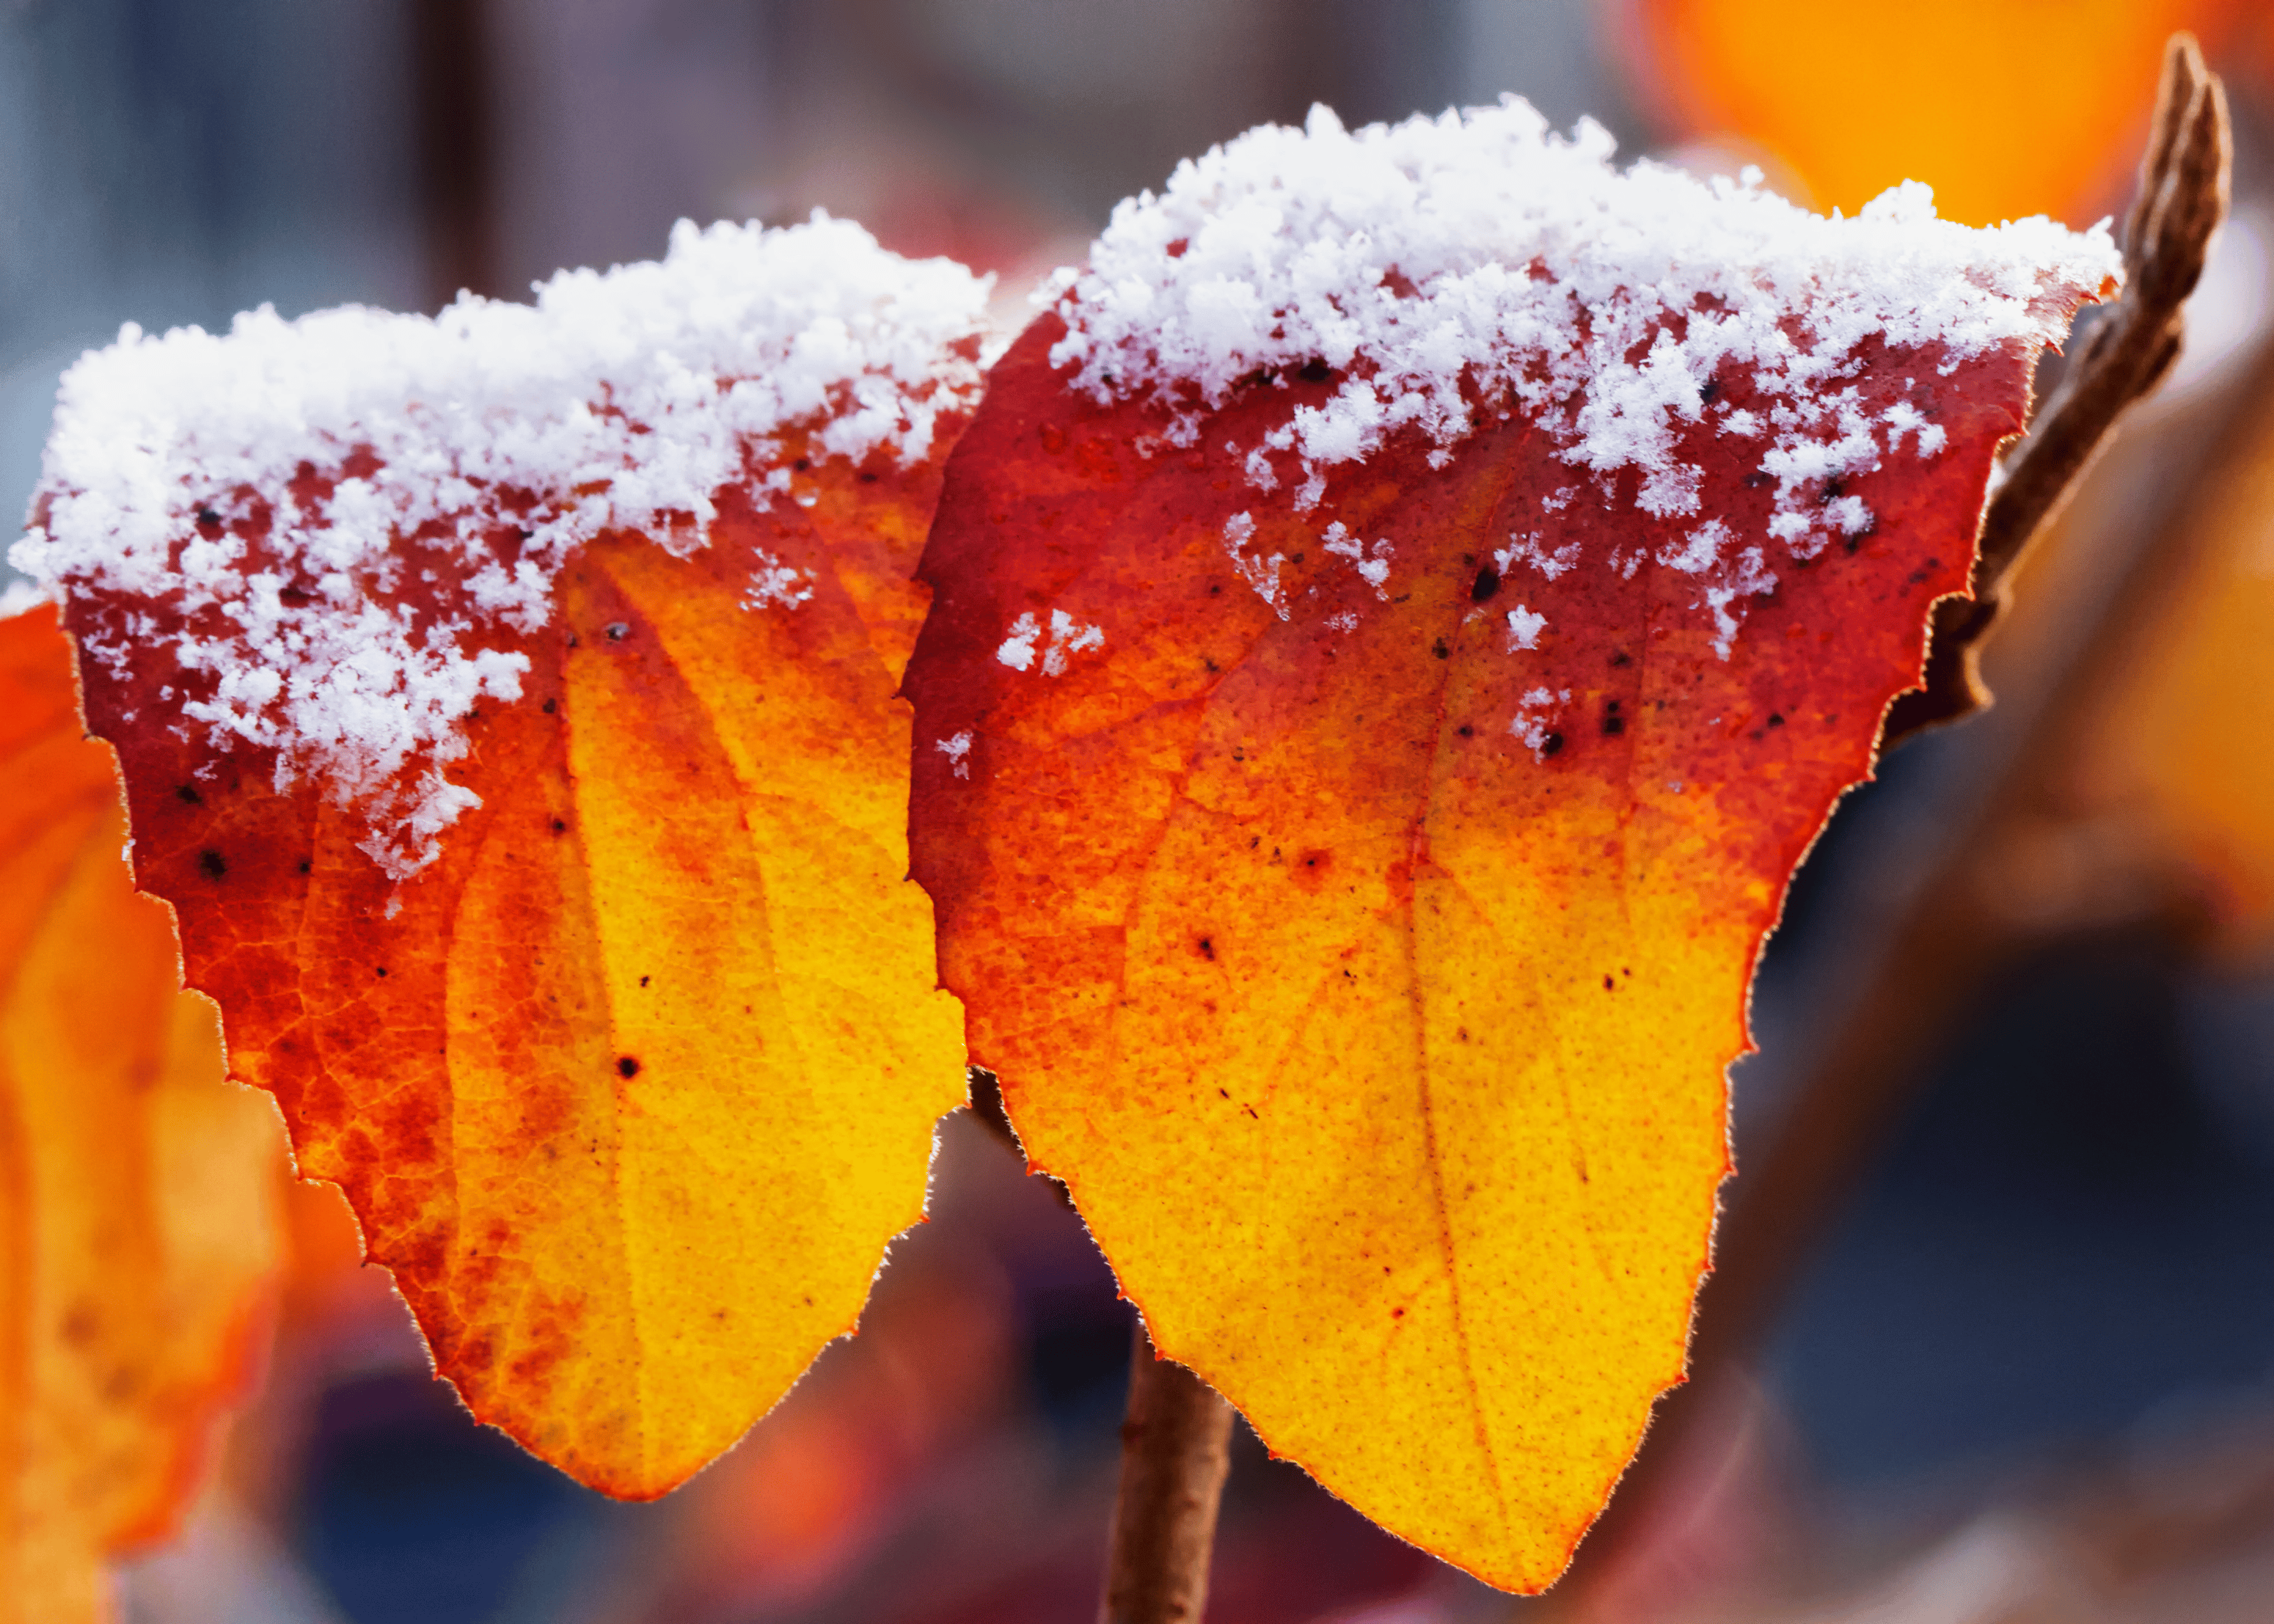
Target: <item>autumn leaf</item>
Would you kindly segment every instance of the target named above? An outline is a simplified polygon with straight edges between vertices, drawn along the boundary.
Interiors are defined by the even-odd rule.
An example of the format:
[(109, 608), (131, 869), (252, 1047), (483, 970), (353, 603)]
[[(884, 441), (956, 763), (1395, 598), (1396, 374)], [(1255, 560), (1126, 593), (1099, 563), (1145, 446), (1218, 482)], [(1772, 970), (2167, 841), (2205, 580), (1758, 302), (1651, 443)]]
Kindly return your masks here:
[(897, 260), (852, 226), (822, 220), (789, 232), (681, 228), (667, 263), (557, 277), (532, 309), (466, 300), (435, 322), (353, 312), (122, 344), (67, 380), (38, 530), (16, 556), (67, 588), (94, 729), (118, 744), (132, 813), (138, 877), (178, 909), (190, 979), (222, 1005), (234, 1071), (278, 1097), (304, 1174), (340, 1183), (448, 1375), (476, 1413), (586, 1484), (627, 1498), (661, 1494), (727, 1448), (856, 1317), (888, 1240), (921, 1217), (934, 1119), (963, 1094), (958, 1010), (936, 987), (930, 903), (905, 876), (909, 710), (894, 694), (927, 599), (908, 577), (972, 391), (981, 285), (960, 267)]
[(1268, 1444), (1392, 1530), (1503, 1588), (1536, 1590), (1555, 1577), (1633, 1450), (1655, 1395), (1677, 1380), (1727, 1156), (1725, 1066), (1746, 1047), (1745, 989), (1790, 875), (1842, 790), (1866, 774), (1885, 705), (1918, 674), (1927, 606), (1964, 583), (1993, 448), (2022, 425), (2034, 351), (2113, 270), (2110, 247), (2044, 225), (1969, 234), (1900, 196), (1849, 222), (1816, 220), (1759, 192), (1609, 167), (1599, 132), (1561, 142), (1517, 105), (1350, 135), (1317, 112), (1307, 132), (1256, 131), (1118, 212), (1090, 265), (1000, 363), (953, 464), (922, 573), (937, 596), (907, 677), (918, 718), (911, 851), (940, 914), (942, 979), (967, 1002), (973, 1061), (994, 1070), (1032, 1163), (1064, 1180), (1158, 1344), (1238, 1404)]
[(2120, 189), (2153, 103), (2156, 79), (2145, 67), (2173, 30), (2193, 29), (2213, 53), (2253, 9), (2237, 0), (2022, 0), (1988, 7), (1959, 0), (1915, 0), (1902, 6), (1798, 4), (1793, 0), (1641, 0), (1622, 40), (1659, 106), (1697, 134), (1740, 136), (1796, 168), (1820, 207), (1852, 210), (1906, 177), (1931, 183), (1944, 216), (1981, 225), (2048, 208), (2090, 214)]
[(51, 605), (0, 618), (0, 1234), (7, 1256), (0, 1277), (0, 1620), (55, 1624), (108, 1617), (105, 1565), (114, 1555), (169, 1533), (192, 1493), (220, 1413), (240, 1395), (262, 1356), (280, 1245), (275, 1201), (283, 1142), (270, 1103), (225, 1079), (218, 1024), (209, 1001), (182, 990), (172, 925), (162, 905), (136, 893), (121, 860), (124, 820), (109, 750), (81, 734), (68, 646)]

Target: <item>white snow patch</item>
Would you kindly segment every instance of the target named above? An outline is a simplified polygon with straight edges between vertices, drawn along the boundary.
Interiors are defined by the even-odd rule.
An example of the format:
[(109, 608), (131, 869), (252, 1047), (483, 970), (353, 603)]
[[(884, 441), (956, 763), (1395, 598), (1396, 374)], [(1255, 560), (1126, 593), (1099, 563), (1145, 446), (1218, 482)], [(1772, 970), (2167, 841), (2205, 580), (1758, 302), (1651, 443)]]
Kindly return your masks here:
[(0, 620), (18, 615), (51, 600), (51, 593), (29, 581), (18, 579), (8, 583), (4, 589), (0, 589)]
[(1658, 563), (1686, 574), (1699, 575), (1713, 568), (1720, 557), (1721, 549), (1730, 539), (1729, 529), (1721, 520), (1713, 519), (1690, 533), (1683, 546), (1677, 550), (1671, 547), (1661, 548), (1656, 557)]
[(1248, 553), (1246, 548), (1255, 534), (1256, 523), (1251, 513), (1240, 512), (1228, 519), (1222, 532), (1225, 549), (1238, 574), (1283, 620), (1290, 618), (1279, 571), (1286, 561), (1284, 554), (1275, 553), (1267, 559)]
[(1509, 731), (1533, 752), (1536, 760), (1545, 760), (1555, 732), (1553, 725), (1560, 707), (1570, 702), (1570, 689), (1551, 690), (1542, 686), (1528, 690), (1520, 699)]
[(1322, 538), (1323, 551), (1349, 560), (1357, 574), (1374, 590), (1378, 599), (1387, 601), (1386, 585), (1394, 549), (1388, 538), (1380, 538), (1370, 544), (1352, 537), (1341, 522), (1331, 523)]
[(1021, 613), (1013, 623), (1006, 638), (998, 648), (997, 658), (1002, 664), (1018, 671), (1024, 672), (1031, 668), (1035, 661), (1036, 643), (1042, 635), (1042, 628), (1035, 614)]
[(1043, 674), (1056, 676), (1065, 673), (1071, 655), (1103, 646), (1104, 639), (1102, 628), (1097, 625), (1081, 626), (1066, 612), (1055, 610), (1051, 613), (1050, 645), (1043, 658)]
[(1525, 605), (1519, 604), (1505, 616), (1510, 637), (1508, 651), (1529, 650), (1537, 649), (1539, 637), (1547, 623), (1545, 615), (1530, 610)]
[[(41, 519), (10, 553), (13, 566), (58, 591), (147, 598), (215, 632), (181, 636), (172, 652), (213, 694), (181, 709), (222, 748), (240, 741), (275, 751), (280, 783), (307, 774), (364, 816), (374, 860), (399, 880), (433, 861), (438, 835), (476, 798), (441, 775), (466, 749), (461, 723), (479, 698), (516, 698), (526, 660), (484, 643), (501, 630), (526, 635), (549, 621), (551, 583), (574, 549), (609, 529), (644, 530), (681, 552), (704, 545), (717, 489), (767, 462), (785, 432), (813, 428), (816, 455), (859, 461), (881, 451), (909, 462), (929, 455), (942, 420), (975, 403), (987, 284), (958, 265), (890, 255), (857, 226), (818, 214), (791, 229), (680, 222), (664, 261), (560, 273), (526, 305), (464, 297), (433, 319), (346, 306), (286, 322), (267, 308), (240, 316), (225, 336), (184, 327), (154, 338), (132, 325), (65, 373), (40, 488)], [(404, 592), (424, 585), (437, 602), (418, 611)], [(757, 495), (803, 495), (771, 477)]]
[[(1906, 182), (1849, 217), (1813, 215), (1761, 188), (1757, 176), (1706, 181), (1649, 160), (1615, 169), (1611, 137), (1590, 120), (1561, 137), (1526, 103), (1508, 96), (1498, 105), (1348, 131), (1323, 107), (1300, 130), (1265, 125), (1178, 166), (1163, 188), (1119, 204), (1084, 270), (1062, 273), (1038, 298), (1068, 324), (1050, 358), (1098, 402), (1143, 398), (1168, 410), (1178, 444), (1259, 370), (1279, 382), (1316, 361), (1339, 376), (1324, 402), (1289, 405), (1248, 444), (1230, 447), (1258, 490), (1290, 477), (1275, 455), (1299, 462), (1296, 511), (1321, 503), (1329, 470), (1363, 460), (1400, 432), (1428, 441), (1434, 466), (1481, 421), (1518, 411), (1551, 435), (1570, 463), (1659, 519), (1697, 515), (1704, 470), (1681, 454), (1680, 437), (1699, 425), (1777, 482), (1772, 534), (1803, 560), (1860, 522), (1827, 482), (1874, 466), (1902, 440), (1930, 457), (1947, 442), (1923, 395), (1867, 415), (1853, 384), (1868, 345), (1929, 351), (1945, 370), (2001, 346), (2058, 341), (2068, 300), (2098, 293), (2120, 270), (2105, 224), (2079, 235), (2041, 217), (1977, 230), (1937, 218), (1929, 188)], [(1235, 550), (1251, 583), (1278, 607), (1276, 571)], [(1709, 387), (1728, 380), (1750, 387), (1747, 407), (1714, 402)], [(1540, 502), (1555, 513), (1577, 493), (1574, 485)], [(1641, 553), (1607, 560), (1630, 575)]]
[(760, 566), (751, 575), (749, 585), (741, 604), (747, 611), (772, 605), (792, 610), (812, 599), (815, 590), (811, 571), (785, 564), (780, 559), (761, 549), (753, 549)]
[(1009, 628), (1009, 636), (998, 647), (997, 658), (1003, 664), (1022, 673), (1034, 668), (1038, 648), (1042, 650), (1041, 673), (1053, 678), (1065, 673), (1071, 655), (1102, 647), (1105, 639), (1102, 628), (1096, 625), (1081, 626), (1064, 610), (1051, 610), (1047, 628), (1034, 613), (1021, 613)]
[(970, 730), (964, 730), (949, 737), (935, 741), (934, 748), (948, 758), (955, 778), (968, 780), (969, 776), (969, 755), (975, 736)]
[(1551, 553), (1543, 549), (1538, 531), (1520, 534), (1510, 532), (1509, 547), (1496, 550), (1494, 556), (1497, 571), (1505, 576), (1517, 561), (1524, 562), (1552, 583), (1577, 562), (1581, 549), (1578, 541), (1570, 542)]

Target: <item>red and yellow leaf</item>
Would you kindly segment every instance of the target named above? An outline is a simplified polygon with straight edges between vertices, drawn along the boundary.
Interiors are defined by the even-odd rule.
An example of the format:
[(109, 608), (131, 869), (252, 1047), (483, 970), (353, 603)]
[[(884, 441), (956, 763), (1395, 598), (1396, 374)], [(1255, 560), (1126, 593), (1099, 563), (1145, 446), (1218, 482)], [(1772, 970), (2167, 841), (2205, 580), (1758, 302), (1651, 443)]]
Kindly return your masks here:
[[(907, 878), (905, 816), (910, 712), (895, 690), (927, 600), (910, 578), (969, 386), (979, 288), (960, 267), (907, 268), (847, 226), (681, 235), (670, 266), (559, 279), (537, 312), (463, 305), (441, 327), (387, 317), (379, 342), (348, 358), (370, 395), (324, 461), (305, 438), (326, 404), (307, 384), (309, 423), (217, 424), (173, 451), (179, 492), (153, 515), (146, 587), (127, 539), (100, 546), (68, 582), (93, 727), (118, 744), (132, 810), (138, 876), (178, 909), (190, 979), (222, 1004), (235, 1072), (277, 1095), (304, 1173), (341, 1184), (448, 1376), (476, 1413), (590, 1485), (628, 1498), (663, 1493), (730, 1446), (857, 1317), (887, 1241), (921, 1217), (934, 1120), (964, 1092), (959, 1011), (936, 985), (930, 903)], [(67, 399), (39, 546), (63, 550), (108, 519), (102, 462), (75, 486), (53, 473), (98, 402)], [(326, 335), (245, 328), (208, 362), (305, 378)], [(891, 314), (905, 287), (945, 304), (938, 319)], [(563, 391), (544, 370), (592, 348)]]
[(163, 904), (136, 893), (120, 854), (125, 827), (110, 750), (82, 734), (72, 685), (71, 648), (49, 606), (0, 619), (0, 1620), (54, 1624), (107, 1617), (104, 1565), (113, 1555), (169, 1533), (193, 1491), (217, 1419), (245, 1387), (262, 1354), (280, 1247), (275, 1198), (284, 1146), (273, 1107), (226, 1079), (215, 1012), (207, 998), (182, 990), (173, 929)]
[[(1610, 174), (1596, 154), (1525, 134), (1519, 109), (1387, 132), (1258, 132), (1118, 216), (1087, 276), (1005, 357), (953, 462), (922, 573), (937, 596), (907, 679), (918, 715), (912, 855), (940, 911), (942, 979), (966, 1001), (974, 1062), (993, 1069), (1032, 1163), (1064, 1180), (1163, 1353), (1192, 1366), (1242, 1410), (1266, 1441), (1393, 1531), (1507, 1589), (1539, 1589), (1555, 1576), (1632, 1452), (1656, 1395), (1677, 1380), (1727, 1156), (1725, 1066), (1746, 1047), (1745, 989), (1789, 876), (1843, 789), (1867, 774), (1884, 706), (1918, 675), (1928, 605), (1965, 583), (1993, 447), (2022, 425), (2036, 338), (1893, 340), (1854, 320), (1878, 295), (1860, 259), (1772, 273), (1742, 263), (1708, 289), (1646, 252), (1653, 221), (1691, 244), (1758, 229), (1829, 252), (1844, 229), (1766, 199)], [(1442, 212), (1488, 216), (1505, 189), (1511, 236), (1464, 249), (1429, 240)], [(1588, 465), (1587, 421), (1622, 423), (1614, 449), (1666, 436), (1647, 461)], [(2068, 307), (2105, 275), (2105, 247), (2043, 282)], [(1572, 378), (1575, 349), (1609, 331), (1593, 372), (1528, 401), (1532, 380)], [(1881, 254), (1959, 242), (1928, 221), (1881, 240)], [(1782, 334), (1714, 349), (1707, 313)], [(1769, 357), (1822, 362), (1824, 409)]]

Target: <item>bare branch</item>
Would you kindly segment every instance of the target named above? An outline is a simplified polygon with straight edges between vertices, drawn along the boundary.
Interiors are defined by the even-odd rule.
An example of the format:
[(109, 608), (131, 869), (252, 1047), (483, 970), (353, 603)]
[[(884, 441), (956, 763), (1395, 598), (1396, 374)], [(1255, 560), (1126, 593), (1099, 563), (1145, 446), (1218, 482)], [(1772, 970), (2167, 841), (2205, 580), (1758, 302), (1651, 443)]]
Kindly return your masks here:
[(2223, 87), (2207, 68), (2194, 36), (2182, 32), (2171, 38), (2137, 194), (2125, 224), (2126, 287), (2118, 301), (2091, 332), (2063, 385), (2011, 455), (1984, 513), (1971, 598), (1948, 598), (1936, 607), (1924, 688), (1902, 695), (1890, 710), (1883, 748), (1930, 726), (1964, 718), (1991, 703), (1978, 665), (1981, 642), (2005, 613), (2013, 574), (2031, 544), (2059, 510), (2122, 412), (2160, 383), (2180, 352), (2184, 329), (2183, 304), (2201, 275), (2211, 236), (2227, 214), (2232, 143)]
[(1218, 1508), (1228, 1465), (1231, 1407), (1185, 1367), (1158, 1357), (1141, 1322), (1135, 1332), (1121, 1471), (1115, 1507), (1106, 1586), (1099, 1616), (1102, 1624), (1198, 1624), (1204, 1610)]

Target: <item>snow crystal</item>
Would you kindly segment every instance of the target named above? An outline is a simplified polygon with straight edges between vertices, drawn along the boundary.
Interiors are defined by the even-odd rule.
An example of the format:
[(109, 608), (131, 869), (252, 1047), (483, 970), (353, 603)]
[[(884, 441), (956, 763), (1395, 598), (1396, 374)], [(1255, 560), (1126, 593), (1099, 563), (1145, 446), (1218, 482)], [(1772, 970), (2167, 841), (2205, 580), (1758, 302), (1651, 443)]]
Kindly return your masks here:
[(1509, 731), (1534, 753), (1535, 759), (1543, 760), (1562, 744), (1560, 736), (1554, 732), (1552, 725), (1558, 710), (1571, 700), (1569, 689), (1553, 690), (1538, 686), (1522, 695)]
[(1009, 629), (1009, 634), (997, 650), (997, 658), (1001, 664), (1024, 673), (1032, 667), (1035, 656), (1035, 644), (1042, 629), (1036, 617), (1031, 612), (1019, 616)]
[(814, 598), (811, 571), (785, 564), (780, 559), (761, 549), (753, 549), (759, 566), (751, 575), (749, 586), (741, 603), (745, 609), (756, 609), (770, 605), (788, 608), (798, 607)]
[[(1872, 415), (1851, 383), (1867, 341), (1900, 350), (1935, 346), (1948, 367), (2001, 345), (2059, 340), (2067, 301), (2101, 291), (2120, 263), (2105, 224), (2080, 235), (2041, 217), (1977, 230), (1937, 218), (1927, 187), (1906, 182), (1849, 217), (1814, 215), (1760, 188), (1758, 176), (1706, 181), (1648, 161), (1615, 169), (1611, 137), (1592, 120), (1559, 137), (1529, 105), (1510, 96), (1497, 105), (1349, 132), (1323, 107), (1300, 130), (1265, 125), (1178, 168), (1163, 189), (1118, 205), (1085, 271), (1063, 273), (1043, 295), (1067, 325), (1050, 357), (1096, 401), (1148, 399), (1171, 414), (1173, 443), (1193, 444), (1200, 420), (1261, 371), (1278, 380), (1321, 362), (1341, 378), (1323, 404), (1291, 404), (1247, 446), (1230, 446), (1255, 489), (1293, 484), (1298, 512), (1318, 505), (1329, 469), (1363, 460), (1400, 432), (1426, 437), (1435, 465), (1482, 420), (1519, 410), (1554, 437), (1563, 462), (1602, 483), (1629, 472), (1635, 506), (1657, 520), (1698, 517), (1703, 470), (1680, 455), (1680, 436), (1700, 423), (1740, 443), (1776, 483), (1773, 538), (1800, 560), (1872, 523), (1860, 498), (1818, 505), (1826, 481), (1874, 467), (1908, 437), (1921, 457), (1939, 452), (1945, 432), (1908, 400)], [(1767, 555), (1733, 536), (1710, 541), (1732, 571), (1700, 603), (1720, 617), (1751, 591)], [(1728, 366), (1749, 375), (1755, 401), (1737, 410), (1709, 387)], [(1676, 568), (1703, 570), (1709, 542), (1696, 530)], [(1551, 578), (1563, 560), (1512, 549)], [(1576, 485), (1540, 501), (1552, 513), (1574, 499)], [(1233, 550), (1253, 585), (1261, 564)], [(1630, 575), (1640, 554), (1608, 560)]]
[(1245, 550), (1256, 532), (1256, 523), (1251, 513), (1242, 512), (1231, 516), (1222, 530), (1224, 545), (1238, 574), (1284, 621), (1289, 614), (1279, 577), (1281, 567), (1286, 562), (1285, 555), (1275, 553), (1268, 559), (1251, 555)]
[(1538, 531), (1521, 534), (1510, 532), (1509, 547), (1495, 551), (1495, 569), (1504, 576), (1518, 560), (1526, 564), (1551, 582), (1576, 564), (1580, 545), (1575, 540), (1550, 553), (1542, 547)]
[[(466, 750), (460, 724), (481, 697), (516, 698), (526, 658), (484, 644), (501, 631), (528, 635), (549, 620), (552, 583), (572, 550), (611, 528), (648, 530), (679, 552), (704, 545), (718, 488), (768, 459), (784, 433), (810, 427), (817, 455), (859, 461), (881, 452), (910, 462), (929, 455), (942, 418), (975, 402), (986, 283), (953, 262), (901, 260), (855, 225), (820, 215), (788, 229), (680, 222), (664, 261), (558, 274), (525, 305), (465, 296), (434, 319), (348, 306), (285, 322), (267, 308), (241, 316), (222, 337), (189, 327), (152, 338), (132, 326), (65, 373), (40, 488), (43, 520), (11, 550), (14, 567), (51, 587), (161, 601), (186, 625), (172, 653), (205, 696), (181, 706), (223, 748), (238, 740), (275, 750), (280, 785), (307, 772), (366, 816), (373, 855), (398, 879), (433, 860), (438, 835), (476, 799), (440, 771)], [(752, 581), (749, 605), (802, 603), (811, 586), (774, 560)], [(756, 493), (810, 500), (778, 469)], [(126, 648), (95, 638), (88, 653), (123, 663)], [(414, 611), (404, 588), (421, 588), (440, 607)], [(518, 531), (519, 546), (502, 558), (495, 537)]]
[(934, 748), (949, 760), (954, 778), (968, 780), (969, 766), (968, 757), (974, 741), (974, 733), (969, 730), (964, 730), (952, 736), (935, 741)]
[(1377, 598), (1387, 602), (1385, 585), (1389, 573), (1389, 560), (1394, 551), (1388, 538), (1381, 538), (1371, 544), (1371, 555), (1367, 543), (1351, 537), (1344, 524), (1337, 522), (1330, 524), (1321, 538), (1324, 552), (1348, 559), (1359, 576), (1373, 589)]
[(1546, 615), (1531, 611), (1525, 605), (1520, 604), (1506, 614), (1506, 621), (1510, 638), (1509, 651), (1529, 650), (1537, 649), (1539, 636), (1547, 625)]
[(1022, 673), (1034, 667), (1038, 644), (1043, 644), (1041, 674), (1055, 677), (1065, 673), (1071, 655), (1102, 647), (1104, 640), (1103, 628), (1096, 625), (1082, 626), (1064, 610), (1051, 610), (1047, 629), (1035, 613), (1022, 613), (1011, 626), (1008, 637), (998, 647), (997, 657), (1001, 663)]

